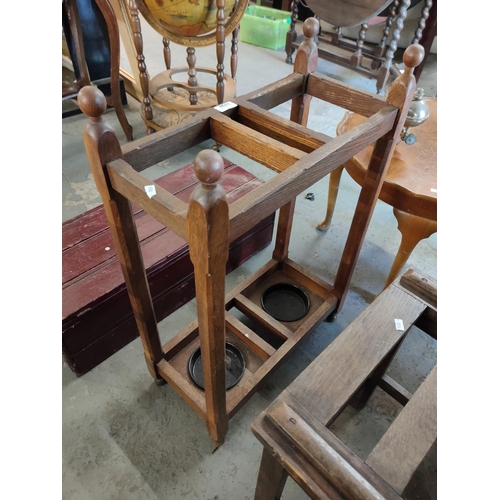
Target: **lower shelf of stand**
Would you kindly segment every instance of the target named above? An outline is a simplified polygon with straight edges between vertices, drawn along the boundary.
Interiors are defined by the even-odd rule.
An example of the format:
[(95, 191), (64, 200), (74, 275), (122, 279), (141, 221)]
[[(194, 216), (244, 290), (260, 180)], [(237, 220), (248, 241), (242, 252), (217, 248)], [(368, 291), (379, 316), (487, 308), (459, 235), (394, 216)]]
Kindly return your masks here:
[[(272, 260), (251, 276), (226, 296), (226, 309), (236, 308), (261, 328), (254, 330), (226, 310), (226, 341), (234, 344), (242, 351), (246, 366), (244, 374), (238, 384), (226, 392), (226, 410), (230, 419), (253, 394), (264, 380), (273, 373), (299, 343), (309, 334), (335, 309), (338, 299), (331, 294), (331, 286), (309, 273), (291, 260), (287, 259), (282, 263)], [(200, 344), (198, 329), (198, 322), (194, 321), (174, 338), (163, 346), (165, 357), (158, 365), (158, 370), (161, 376), (180, 393), (183, 398), (205, 419), (206, 409), (204, 390), (199, 388), (192, 380), (188, 371), (188, 363), (191, 355)], [(260, 297), (263, 290), (277, 282), (287, 282), (300, 287), (309, 295), (311, 306), (306, 316), (300, 320), (292, 322), (280, 322), (268, 315), (260, 306)], [(261, 329), (274, 338), (273, 345), (263, 336), (256, 332)]]

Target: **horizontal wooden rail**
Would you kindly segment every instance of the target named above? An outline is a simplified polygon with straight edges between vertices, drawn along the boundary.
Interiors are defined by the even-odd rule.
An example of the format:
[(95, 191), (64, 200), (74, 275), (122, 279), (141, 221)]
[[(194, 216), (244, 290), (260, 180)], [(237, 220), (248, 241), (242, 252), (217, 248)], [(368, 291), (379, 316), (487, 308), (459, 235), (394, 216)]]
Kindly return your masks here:
[(282, 172), (308, 154), (304, 152), (289, 146), (258, 132), (254, 131), (243, 125), (223, 115), (218, 115), (211, 118), (212, 137), (217, 143), (222, 144), (277, 172)]
[[(188, 240), (187, 225), (186, 217), (188, 205), (152, 181), (147, 179), (137, 172), (126, 162), (122, 159), (117, 159), (107, 165), (108, 174), (113, 188), (133, 203), (136, 204), (186, 241)], [(154, 185), (156, 194), (150, 198), (144, 189), (147, 185)]]
[(264, 109), (270, 109), (290, 100), (302, 94), (305, 84), (305, 76), (301, 73), (294, 73), (286, 77), (256, 91), (251, 92), (233, 100), (237, 104), (249, 101)]
[(142, 171), (164, 160), (172, 157), (206, 140), (210, 139), (210, 127), (209, 120), (210, 116), (220, 113), (212, 108), (205, 111), (200, 112), (180, 123), (122, 146), (123, 159), (132, 166), (135, 171)]
[(321, 74), (313, 73), (308, 76), (306, 89), (306, 93), (320, 99), (366, 117), (369, 117), (383, 109), (387, 105), (386, 100), (382, 97), (366, 91), (352, 87), (344, 83)]
[(258, 221), (275, 211), (316, 182), (327, 175), (357, 153), (384, 135), (391, 130), (398, 112), (398, 108), (388, 105), (356, 127), (337, 137), (298, 161), (288, 169), (230, 205), (230, 237), (231, 241), (245, 232)]
[(248, 102), (239, 104), (238, 111), (237, 120), (244, 125), (290, 146), (308, 153), (320, 147), (333, 138), (323, 133), (316, 132), (301, 125), (290, 121), (271, 112), (263, 109), (254, 104)]

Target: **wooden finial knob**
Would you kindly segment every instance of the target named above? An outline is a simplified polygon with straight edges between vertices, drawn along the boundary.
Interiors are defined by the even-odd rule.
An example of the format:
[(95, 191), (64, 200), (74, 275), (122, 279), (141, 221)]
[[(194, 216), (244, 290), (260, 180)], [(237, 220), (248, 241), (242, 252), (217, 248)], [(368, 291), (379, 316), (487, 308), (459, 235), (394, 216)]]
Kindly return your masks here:
[(414, 68), (420, 64), (423, 60), (425, 54), (425, 50), (421, 45), (417, 44), (412, 44), (406, 49), (403, 55), (403, 60), (405, 65), (409, 68)]
[(77, 99), (78, 104), (82, 112), (87, 116), (91, 118), (98, 118), (102, 116), (106, 110), (107, 105), (105, 96), (96, 86), (85, 86), (79, 91)]
[(303, 33), (306, 39), (307, 38), (313, 38), (317, 36), (319, 32), (319, 20), (313, 17), (309, 17), (311, 18), (306, 19), (303, 25)]
[(200, 182), (204, 184), (214, 184), (218, 182), (222, 175), (224, 168), (224, 162), (222, 156), (214, 150), (210, 150), (206, 149), (197, 154), (194, 161), (194, 167), (195, 173)]

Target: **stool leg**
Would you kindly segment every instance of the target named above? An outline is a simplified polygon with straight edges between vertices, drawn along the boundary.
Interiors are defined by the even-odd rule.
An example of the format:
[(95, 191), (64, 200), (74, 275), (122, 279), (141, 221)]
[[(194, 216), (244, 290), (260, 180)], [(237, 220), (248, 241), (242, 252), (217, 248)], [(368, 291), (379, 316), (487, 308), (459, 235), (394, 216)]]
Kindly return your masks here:
[(331, 172), (329, 182), (329, 190), (328, 195), (327, 210), (326, 214), (325, 219), (322, 223), (318, 224), (317, 229), (320, 231), (325, 232), (329, 229), (333, 215), (334, 208), (336, 203), (339, 185), (343, 168), (339, 167)]
[(402, 235), (402, 240), (392, 267), (384, 287), (385, 290), (396, 278), (399, 274), (415, 247), (420, 241), (429, 237), (437, 231), (437, 221), (433, 221), (420, 217), (408, 214), (397, 209), (393, 210), (395, 216), (398, 221), (398, 228)]
[(254, 498), (256, 500), (280, 500), (288, 475), (286, 471), (265, 447), (264, 448), (261, 461)]

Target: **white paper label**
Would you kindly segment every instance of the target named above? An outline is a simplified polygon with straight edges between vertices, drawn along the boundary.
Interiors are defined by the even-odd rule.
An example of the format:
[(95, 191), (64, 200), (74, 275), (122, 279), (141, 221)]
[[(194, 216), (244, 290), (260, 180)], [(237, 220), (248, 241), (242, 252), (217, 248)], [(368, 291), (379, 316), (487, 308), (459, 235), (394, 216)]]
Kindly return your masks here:
[(233, 108), (237, 106), (238, 105), (234, 103), (229, 101), (224, 103), (223, 103), (213, 108), (216, 109), (218, 111), (225, 111), (229, 109)]
[(396, 330), (402, 331), (406, 330), (404, 328), (404, 324), (402, 319), (394, 319)]
[(437, 189), (435, 188), (431, 188), (430, 191), (434, 193), (437, 193)]
[(150, 186), (145, 186), (145, 191), (149, 198), (151, 198), (155, 195), (156, 195), (155, 185), (148, 185)]

